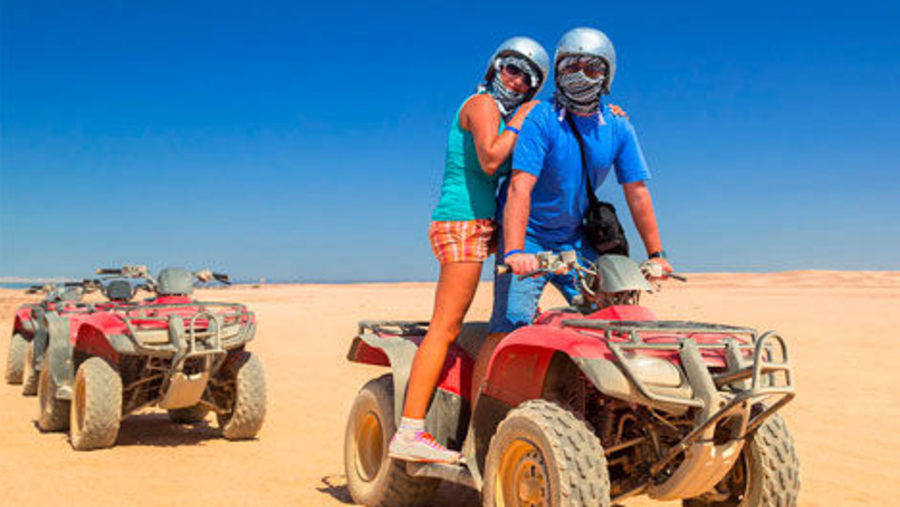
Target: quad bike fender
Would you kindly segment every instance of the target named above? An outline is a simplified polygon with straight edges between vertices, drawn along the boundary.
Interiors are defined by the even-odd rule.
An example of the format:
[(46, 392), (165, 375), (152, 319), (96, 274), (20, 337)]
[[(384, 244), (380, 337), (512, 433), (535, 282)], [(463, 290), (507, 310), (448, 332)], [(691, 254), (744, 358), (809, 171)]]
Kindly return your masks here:
[[(616, 364), (615, 357), (603, 341), (577, 332), (570, 328), (545, 325), (532, 325), (515, 331), (505, 338), (493, 353), (487, 372), (484, 391), (487, 395), (513, 407), (527, 400), (541, 398), (552, 359), (558, 353), (565, 354), (603, 394), (617, 399), (651, 406), (679, 414), (687, 409), (682, 405), (651, 400), (642, 395), (623, 369)], [(629, 362), (629, 371), (655, 392), (685, 399), (691, 399), (693, 394), (680, 369), (665, 360), (651, 357), (641, 357)]]
[[(392, 368), (394, 388), (394, 412), (395, 424), (399, 428), (405, 397), (398, 394), (405, 393), (414, 357), (418, 348), (417, 343), (404, 337), (394, 336), (383, 336), (373, 333), (362, 333), (355, 338), (347, 357), (352, 361), (388, 366)], [(382, 358), (387, 361), (385, 365)]]
[(46, 327), (48, 336), (46, 353), (49, 359), (50, 374), (58, 388), (55, 396), (59, 399), (71, 399), (74, 379), (74, 349), (71, 337), (72, 322), (68, 318), (51, 313), (46, 316)]
[[(414, 336), (380, 335), (376, 333), (366, 332), (355, 337), (348, 353), (348, 360), (355, 362), (391, 367), (395, 393), (406, 393), (413, 360), (424, 336)], [(451, 344), (437, 384), (437, 388), (426, 419), (431, 419), (443, 426), (447, 421), (456, 419), (471, 393), (471, 379), (474, 363), (462, 348), (455, 344)], [(405, 396), (398, 395), (394, 396), (396, 424), (400, 422)], [(448, 427), (433, 434), (440, 440), (439, 434), (454, 435), (457, 430), (457, 424), (453, 423), (453, 428)], [(436, 413), (432, 419), (431, 412)]]
[(72, 330), (74, 351), (90, 356), (101, 357), (115, 367), (119, 364), (119, 353), (113, 346), (107, 335), (103, 329), (96, 327), (94, 322), (85, 322)]
[(108, 312), (95, 312), (80, 319), (83, 323), (99, 330), (106, 334), (111, 335), (115, 334), (124, 335), (128, 333), (128, 328), (122, 319)]
[(257, 328), (255, 317), (251, 316), (251, 317), (248, 321), (243, 323), (242, 328), (239, 335), (240, 338), (236, 341), (235, 347), (242, 346), (248, 342), (252, 341), (255, 337)]
[(17, 309), (15, 314), (13, 332), (21, 334), (26, 340), (30, 340), (33, 336), (35, 329), (35, 320), (33, 314), (32, 306), (24, 306)]

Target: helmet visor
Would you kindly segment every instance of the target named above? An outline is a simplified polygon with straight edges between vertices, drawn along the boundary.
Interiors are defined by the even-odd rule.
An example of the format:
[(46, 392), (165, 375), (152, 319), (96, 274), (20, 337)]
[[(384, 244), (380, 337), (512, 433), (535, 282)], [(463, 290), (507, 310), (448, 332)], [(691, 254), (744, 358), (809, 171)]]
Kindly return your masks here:
[(587, 77), (594, 80), (603, 79), (608, 75), (608, 67), (605, 61), (601, 58), (593, 56), (570, 56), (561, 59), (557, 67), (557, 73), (562, 75), (581, 72)]

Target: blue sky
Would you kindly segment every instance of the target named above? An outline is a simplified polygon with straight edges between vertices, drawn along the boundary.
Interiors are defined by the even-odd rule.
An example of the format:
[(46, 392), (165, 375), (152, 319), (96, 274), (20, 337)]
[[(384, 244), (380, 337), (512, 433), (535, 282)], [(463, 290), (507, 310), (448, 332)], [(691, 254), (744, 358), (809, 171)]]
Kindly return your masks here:
[[(238, 277), (301, 280), (430, 280), (438, 268), (425, 238), (430, 213), (438, 195), (446, 134), (454, 111), (475, 86), (494, 47), (509, 35), (528, 34), (552, 51), (559, 36), (576, 25), (602, 28), (614, 41), (620, 59), (611, 100), (629, 111), (654, 175), (651, 185), (666, 247), (678, 271), (762, 271), (796, 269), (900, 269), (900, 34), (900, 7), (890, 2), (684, 2), (582, 2), (454, 3), (432, 8), (421, 3), (325, 2), (310, 7), (303, 2), (53, 2), (0, 0), (0, 276), (83, 276), (96, 266), (134, 263), (216, 268)], [(610, 179), (600, 194), (621, 204), (621, 192)]]

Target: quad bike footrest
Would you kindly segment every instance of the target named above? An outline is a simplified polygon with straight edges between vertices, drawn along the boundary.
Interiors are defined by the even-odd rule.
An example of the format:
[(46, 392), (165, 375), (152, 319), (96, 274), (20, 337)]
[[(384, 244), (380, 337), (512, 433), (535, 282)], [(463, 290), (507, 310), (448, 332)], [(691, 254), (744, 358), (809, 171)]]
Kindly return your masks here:
[(477, 489), (476, 483), (469, 469), (463, 464), (429, 463), (419, 463), (409, 462), (405, 465), (407, 474), (413, 477), (421, 477), (436, 478)]

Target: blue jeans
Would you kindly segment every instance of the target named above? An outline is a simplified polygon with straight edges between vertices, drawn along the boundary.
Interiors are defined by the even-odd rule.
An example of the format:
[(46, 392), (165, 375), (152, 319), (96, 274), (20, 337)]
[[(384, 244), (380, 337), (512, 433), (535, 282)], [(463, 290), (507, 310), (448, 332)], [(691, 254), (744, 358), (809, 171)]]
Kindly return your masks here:
[[(508, 333), (520, 327), (530, 324), (536, 316), (539, 300), (548, 282), (554, 285), (571, 305), (575, 296), (579, 294), (571, 274), (561, 275), (551, 274), (520, 280), (516, 274), (495, 275), (494, 290), (494, 305), (489, 327), (490, 333)], [(583, 245), (580, 239), (573, 243), (558, 243), (546, 241), (527, 235), (524, 249), (526, 253), (537, 253), (543, 251), (551, 251), (555, 253), (567, 250), (576, 250), (579, 256), (595, 261), (598, 256), (591, 246)], [(498, 247), (495, 264), (502, 264), (504, 247), (501, 241)]]

